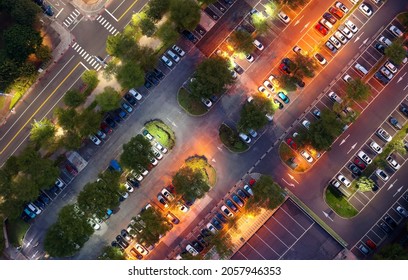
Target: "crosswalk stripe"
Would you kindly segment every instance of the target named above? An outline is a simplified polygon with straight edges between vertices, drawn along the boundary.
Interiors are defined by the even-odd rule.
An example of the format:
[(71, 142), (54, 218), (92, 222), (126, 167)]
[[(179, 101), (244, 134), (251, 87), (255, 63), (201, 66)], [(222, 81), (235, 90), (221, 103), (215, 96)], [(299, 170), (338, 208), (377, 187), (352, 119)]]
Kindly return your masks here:
[(85, 61), (89, 62), (92, 58), (92, 56), (89, 56), (87, 60)]
[(97, 22), (102, 16), (100, 15), (96, 18)]
[(110, 26), (112, 27), (107, 31), (111, 32), (114, 28), (115, 30), (114, 26)]
[(68, 29), (69, 26), (66, 22), (65, 24), (65, 20), (63, 23)]
[(115, 34), (117, 31), (115, 28), (114, 31), (110, 32), (113, 34)]
[(76, 8), (73, 12), (77, 17), (80, 13)]
[(103, 18), (103, 19), (104, 20), (100, 21), (101, 25), (105, 24), (105, 23), (107, 20)]
[(78, 54), (81, 55), (82, 55), (82, 54), (85, 50), (84, 49)]
[(89, 56), (88, 52), (85, 57), (84, 55), (84, 59), (86, 60)]
[(118, 35), (119, 34), (119, 30), (118, 32), (117, 30), (115, 34), (114, 32), (114, 36)]
[(99, 71), (102, 66), (100, 64), (96, 69), (95, 67), (96, 71)]
[(96, 61), (92, 61), (94, 62), (90, 65), (93, 67), (94, 67), (94, 65), (98, 62)]
[(74, 21), (75, 17), (71, 15), (70, 15), (66, 18), (69, 19), (70, 21)]
[(111, 26), (112, 25), (108, 22), (106, 22), (105, 26), (104, 24), (105, 29), (107, 26)]
[(77, 43), (76, 41), (72, 46), (73, 48), (79, 44)]
[(78, 45), (73, 49), (77, 50), (80, 46)]
[(82, 47), (79, 47), (76, 51), (79, 53), (82, 49), (83, 51)]

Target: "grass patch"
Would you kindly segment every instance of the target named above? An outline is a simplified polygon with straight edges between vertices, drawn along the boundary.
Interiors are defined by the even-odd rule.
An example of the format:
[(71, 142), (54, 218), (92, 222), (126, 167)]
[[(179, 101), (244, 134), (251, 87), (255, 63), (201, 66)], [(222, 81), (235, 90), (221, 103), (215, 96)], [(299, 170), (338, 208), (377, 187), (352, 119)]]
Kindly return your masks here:
[(164, 146), (170, 149), (174, 148), (175, 142), (175, 135), (173, 130), (163, 122), (160, 120), (154, 120), (149, 122), (145, 123), (145, 127), (153, 137), (154, 137)]
[(215, 185), (216, 181), (216, 172), (212, 165), (208, 163), (207, 158), (203, 156), (197, 156), (197, 155), (187, 159), (185, 162), (186, 166), (187, 166), (194, 170), (198, 169), (203, 171), (204, 175), (207, 179), (208, 183), (211, 187)]
[(6, 97), (4, 96), (0, 96), (0, 112), (2, 110), (5, 105), (6, 99)]
[(24, 95), (26, 92), (36, 80), (38, 75), (38, 72), (34, 72), (31, 76), (18, 78), (10, 87), (7, 91), (14, 95), (13, 96), (10, 103), (9, 107), (10, 111)]
[(179, 92), (178, 93), (178, 102), (183, 109), (188, 113), (195, 116), (199, 116), (205, 114), (207, 111), (206, 106), (191, 96), (191, 94), (184, 88), (180, 88)]
[(8, 220), (7, 227), (8, 235), (10, 243), (15, 247), (22, 246), (22, 242), (25, 235), (29, 227), (29, 224), (20, 219), (17, 219), (13, 220)]
[(358, 212), (346, 199), (340, 192), (333, 188), (333, 187), (330, 186), (326, 188), (325, 195), (325, 200), (329, 207), (340, 216), (344, 218), (349, 218), (353, 217), (358, 214)]
[(235, 152), (243, 152), (247, 150), (248, 150), (249, 146), (245, 143), (241, 141), (239, 137), (237, 132), (232, 129), (228, 126), (224, 124), (222, 124), (219, 129), (219, 136), (222, 142), (230, 151)]

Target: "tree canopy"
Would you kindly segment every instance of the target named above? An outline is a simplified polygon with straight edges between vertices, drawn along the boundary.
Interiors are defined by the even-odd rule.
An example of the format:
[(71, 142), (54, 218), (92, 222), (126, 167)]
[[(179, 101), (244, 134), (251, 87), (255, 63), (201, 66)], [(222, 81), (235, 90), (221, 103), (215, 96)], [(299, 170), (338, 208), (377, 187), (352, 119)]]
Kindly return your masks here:
[(157, 21), (161, 19), (164, 14), (165, 13), (169, 10), (170, 4), (170, 0), (151, 0), (150, 2), (149, 0), (148, 8), (146, 12), (147, 16), (153, 20), (153, 21)]
[(358, 178), (356, 182), (356, 186), (357, 186), (359, 191), (362, 192), (364, 192), (371, 191), (374, 185), (374, 181), (371, 179), (364, 176), (363, 176), (359, 178)]
[(159, 240), (161, 235), (164, 235), (171, 229), (172, 225), (168, 222), (166, 218), (162, 216), (159, 212), (154, 210), (153, 207), (151, 207), (141, 212), (138, 218), (145, 226), (142, 232), (138, 233), (138, 241), (144, 240), (146, 244), (151, 245), (157, 243)]
[(154, 155), (151, 149), (151, 144), (146, 138), (139, 134), (131, 138), (129, 142), (123, 145), (123, 151), (120, 157), (121, 163), (126, 167), (133, 169), (138, 169), (139, 165), (146, 169), (151, 165), (150, 158), (154, 158)]
[(193, 200), (197, 198), (201, 198), (209, 191), (210, 187), (206, 179), (201, 171), (197, 169), (195, 170), (187, 166), (180, 168), (173, 178), (172, 182), (177, 192), (183, 196), (187, 200)]
[(149, 18), (143, 18), (140, 22), (139, 24), (142, 34), (148, 37), (152, 37), (156, 31), (157, 28), (156, 27), (155, 23)]
[(99, 79), (98, 79), (96, 70), (86, 70), (81, 77), (82, 81), (90, 88), (94, 89), (98, 84), (99, 83)]
[(280, 87), (287, 91), (293, 91), (297, 89), (296, 82), (296, 78), (290, 75), (286, 74), (281, 74), (283, 75), (278, 76), (278, 79)]
[(102, 251), (101, 255), (97, 258), (100, 260), (125, 260), (126, 258), (124, 254), (119, 248), (111, 246), (105, 246)]
[(254, 102), (254, 100), (250, 103), (245, 103), (241, 111), (240, 119), (238, 123), (238, 129), (245, 133), (250, 129), (258, 130), (264, 127), (269, 122), (265, 114), (270, 112), (271, 110), (265, 108), (269, 108), (267, 107), (273, 108), (270, 100), (266, 98), (262, 97), (257, 97), (257, 101)]
[(34, 121), (30, 133), (30, 140), (34, 142), (38, 147), (45, 147), (53, 143), (55, 139), (55, 135), (56, 129), (54, 125), (49, 119), (45, 118), (42, 120), (38, 121)]
[(282, 188), (269, 176), (262, 175), (257, 181), (253, 187), (254, 196), (248, 201), (248, 209), (252, 205), (259, 207), (270, 209), (274, 209), (284, 202), (285, 198), (285, 195)]
[(241, 52), (245, 54), (249, 54), (253, 51), (255, 47), (253, 44), (253, 39), (250, 33), (245, 30), (241, 29), (242, 30), (237, 30), (231, 33), (230, 39), (229, 41), (237, 52)]
[(314, 77), (315, 73), (315, 69), (317, 68), (317, 65), (315, 61), (312, 57), (301, 55), (303, 54), (297, 54), (294, 58), (294, 64), (297, 66), (296, 69), (292, 69), (294, 70), (294, 76), (297, 76), (301, 78), (304, 76), (309, 78)]
[(122, 87), (127, 88), (138, 87), (144, 84), (144, 72), (139, 64), (138, 64), (133, 61), (128, 61), (119, 67), (117, 71), (117, 80), (118, 80)]
[(407, 50), (404, 48), (403, 41), (399, 39), (393, 41), (391, 45), (385, 48), (385, 55), (394, 63), (398, 65), (400, 65), (405, 57), (407, 56)]
[(69, 107), (75, 108), (84, 103), (86, 99), (86, 96), (76, 89), (69, 89), (65, 94), (63, 98), (64, 103)]
[(121, 95), (113, 88), (109, 86), (105, 87), (103, 92), (97, 95), (96, 95), (95, 99), (97, 103), (104, 112), (106, 112), (119, 108), (121, 99)]
[(167, 46), (175, 43), (179, 37), (179, 33), (176, 30), (173, 23), (171, 21), (167, 21), (161, 25), (157, 30), (155, 35), (163, 42), (163, 44)]
[(390, 244), (383, 247), (374, 255), (374, 259), (379, 260), (404, 260), (408, 259), (408, 254), (404, 248), (399, 244), (397, 243), (393, 243), (395, 244)]
[(193, 0), (171, 0), (169, 9), (170, 11), (170, 17), (173, 22), (181, 29), (186, 29), (191, 31), (196, 28), (200, 20), (201, 15), (201, 11), (199, 5)]
[(349, 98), (356, 101), (362, 101), (367, 100), (371, 92), (370, 90), (370, 86), (366, 84), (360, 79), (354, 79), (348, 83), (346, 89), (348, 99)]

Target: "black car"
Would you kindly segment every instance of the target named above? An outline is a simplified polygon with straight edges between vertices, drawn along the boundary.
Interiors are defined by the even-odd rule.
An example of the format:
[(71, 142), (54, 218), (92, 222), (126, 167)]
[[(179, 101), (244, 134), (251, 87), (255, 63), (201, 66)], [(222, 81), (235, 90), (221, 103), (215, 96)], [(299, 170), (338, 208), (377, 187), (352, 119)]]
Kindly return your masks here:
[(46, 205), (49, 205), (51, 202), (50, 198), (48, 198), (48, 196), (43, 193), (42, 192), (38, 198), (40, 200)]
[(137, 102), (136, 100), (137, 99), (133, 97), (130, 93), (126, 93), (124, 96), (124, 98), (127, 102), (133, 106), (135, 106)]
[(110, 117), (110, 116), (106, 118), (105, 121), (111, 128), (115, 128), (116, 126), (116, 124), (114, 120)]
[(131, 240), (132, 238), (127, 231), (128, 230), (122, 229), (121, 232), (121, 236), (126, 240)]
[(46, 205), (40, 200), (38, 199), (33, 202), (35, 206), (39, 207), (41, 209), (45, 209)]
[(359, 168), (354, 164), (352, 163), (348, 165), (348, 167), (353, 174), (357, 176), (360, 176), (362, 173), (360, 169), (361, 168)]
[(203, 228), (201, 231), (201, 235), (205, 237), (208, 237), (212, 235), (210, 231), (206, 228)]
[(214, 217), (211, 221), (211, 225), (212, 223), (217, 230), (221, 230), (223, 227), (223, 226), (218, 219)]
[(56, 186), (53, 186), (50, 190), (51, 192), (57, 195), (58, 194), (61, 192), (61, 189)]
[(160, 79), (161, 81), (165, 76), (162, 71), (159, 70), (155, 68), (153, 71), (154, 74), (156, 78)]
[(153, 86), (151, 82), (149, 80), (145, 79), (144, 87), (147, 89), (149, 89)]
[(380, 53), (385, 54), (385, 46), (379, 43), (378, 42), (375, 46), (375, 47)]
[(187, 199), (183, 196), (182, 195), (182, 200), (183, 200), (185, 205), (190, 206), (192, 206), (194, 204), (195, 200), (196, 199), (191, 200)]
[(384, 217), (384, 221), (392, 228), (396, 228), (397, 226), (396, 222), (389, 216), (387, 215), (385, 216)]
[(125, 240), (124, 239), (121, 235), (118, 235), (116, 238), (117, 243), (124, 249), (126, 249), (129, 245), (129, 243)]
[(112, 247), (117, 248), (121, 251), (123, 252), (124, 251), (122, 247), (120, 246), (118, 242), (114, 241), (112, 241), (111, 244)]
[(200, 253), (204, 250), (204, 247), (196, 240), (195, 240), (191, 242), (192, 245), (197, 252)]
[(284, 58), (283, 60), (282, 58), (282, 63), (283, 63), (289, 67), (290, 67), (291, 63), (292, 64), (294, 63), (288, 58)]
[(224, 2), (225, 4), (232, 5), (234, 1), (235, 0), (224, 0)]
[(275, 104), (277, 104), (279, 109), (283, 109), (284, 107), (284, 106), (279, 100), (275, 98), (274, 100), (273, 100)]
[(204, 236), (200, 234), (197, 236), (197, 240), (205, 247), (209, 244), (206, 242), (204, 237), (202, 237)]
[(209, 97), (210, 101), (214, 103), (218, 100), (218, 97), (215, 95), (211, 95), (213, 96)]
[(375, 75), (374, 75), (377, 80), (384, 85), (388, 84), (389, 80), (381, 73), (380, 72), (376, 72)]
[(238, 196), (242, 199), (245, 200), (250, 197), (241, 189), (238, 189), (237, 192)]
[(239, 211), (238, 210), (238, 209), (235, 205), (230, 199), (227, 199), (225, 202), (228, 207), (235, 212)]
[(333, 15), (327, 12), (325, 14), (324, 12), (323, 18), (327, 20), (332, 24), (335, 24), (337, 21)]
[(301, 88), (303, 88), (305, 86), (305, 82), (299, 78), (295, 78), (295, 81), (296, 85), (300, 87)]
[(388, 225), (383, 222), (381, 222), (380, 225), (381, 229), (388, 234), (392, 232), (392, 230)]
[(41, 7), (46, 15), (51, 16), (55, 15), (54, 14), (54, 13), (51, 6), (49, 5), (45, 5), (44, 3)]
[(221, 221), (221, 222), (225, 224), (226, 222), (227, 224), (227, 221), (224, 215), (223, 215), (219, 212), (217, 212), (216, 215), (217, 219)]
[(131, 177), (127, 177), (127, 181), (134, 187), (139, 188), (140, 185), (139, 180), (138, 182), (135, 178)]
[(407, 118), (408, 116), (408, 107), (407, 107), (403, 104), (401, 104), (400, 110)]
[(147, 79), (152, 83), (155, 85), (158, 85), (159, 83), (159, 81), (153, 73), (150, 73), (146, 74), (146, 79)]
[(244, 69), (237, 64), (235, 64), (234, 69), (237, 73), (241, 75), (242, 74), (244, 73)]
[(190, 41), (194, 43), (198, 41), (198, 39), (189, 31), (186, 30), (182, 31), (182, 34)]

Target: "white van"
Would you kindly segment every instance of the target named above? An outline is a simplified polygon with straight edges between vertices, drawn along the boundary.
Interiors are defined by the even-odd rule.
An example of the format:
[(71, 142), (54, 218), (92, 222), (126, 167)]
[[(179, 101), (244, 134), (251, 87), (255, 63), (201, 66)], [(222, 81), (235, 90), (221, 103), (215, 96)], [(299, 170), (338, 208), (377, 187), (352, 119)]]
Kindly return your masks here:
[(333, 26), (330, 22), (325, 19), (321, 19), (320, 22), (320, 23), (329, 29), (332, 29), (333, 27)]
[(364, 67), (358, 63), (356, 63), (354, 67), (356, 68), (354, 69), (356, 69), (365, 75), (366, 75), (368, 74), (368, 70)]

